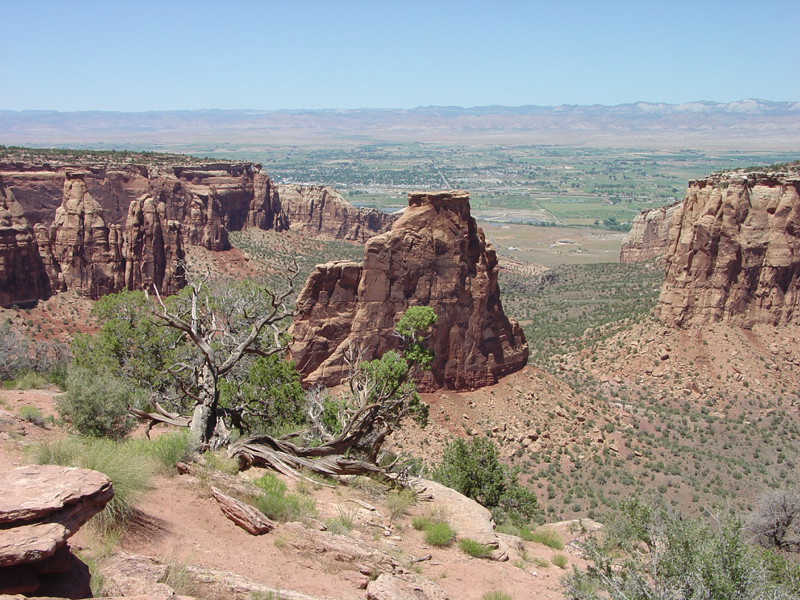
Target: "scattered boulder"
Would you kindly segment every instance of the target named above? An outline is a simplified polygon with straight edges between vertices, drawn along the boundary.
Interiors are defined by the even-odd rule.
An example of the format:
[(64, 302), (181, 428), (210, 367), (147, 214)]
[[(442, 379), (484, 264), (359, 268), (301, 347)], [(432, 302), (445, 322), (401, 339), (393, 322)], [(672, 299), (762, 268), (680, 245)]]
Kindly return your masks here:
[(0, 594), (15, 594), (19, 593), (72, 598), (86, 598), (91, 596), (89, 568), (70, 552), (66, 542), (87, 520), (102, 510), (113, 495), (111, 481), (104, 475), (95, 471), (50, 465), (29, 465), (10, 470), (0, 482)]
[(410, 575), (402, 575), (398, 576), (387, 574), (381, 574), (377, 579), (368, 583), (366, 596), (368, 600), (449, 600), (449, 596), (436, 584), (421, 577)]
[(475, 501), (454, 490), (434, 481), (424, 479), (420, 479), (415, 487), (424, 488), (424, 493), (428, 495), (432, 501), (445, 507), (448, 513), (448, 522), (455, 531), (457, 538), (468, 538), (493, 549), (492, 559), (501, 562), (508, 559), (507, 549), (495, 532), (495, 524), (492, 518), (490, 511)]

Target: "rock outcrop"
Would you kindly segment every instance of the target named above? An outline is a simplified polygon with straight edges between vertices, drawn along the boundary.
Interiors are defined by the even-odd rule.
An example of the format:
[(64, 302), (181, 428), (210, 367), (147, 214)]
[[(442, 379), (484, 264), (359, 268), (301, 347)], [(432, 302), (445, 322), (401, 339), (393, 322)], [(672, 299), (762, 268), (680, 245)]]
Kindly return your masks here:
[(87, 190), (82, 174), (68, 175), (64, 185), (62, 204), (57, 210), (50, 232), (52, 253), (61, 273), (66, 289), (81, 289), (88, 297), (95, 298), (117, 291), (123, 287), (122, 282), (123, 265), (121, 228), (117, 225), (107, 226), (103, 216), (103, 209)]
[(7, 308), (15, 304), (22, 306), (50, 296), (51, 291), (46, 269), (39, 255), (37, 240), (20, 204), (16, 200), (11, 191), (4, 184), (0, 175), (0, 306)]
[(76, 598), (91, 597), (89, 568), (70, 552), (66, 541), (88, 520), (103, 509), (114, 493), (110, 480), (104, 475), (95, 471), (50, 465), (29, 465), (10, 470), (0, 481), (0, 594), (19, 594)]
[(123, 252), (125, 260), (124, 269), (124, 285), (129, 289), (146, 289), (155, 284), (162, 293), (173, 294), (179, 290), (182, 284), (180, 262), (184, 258), (180, 222), (166, 219), (166, 205), (162, 202), (157, 202), (151, 195), (147, 194), (131, 202), (125, 226), (125, 235)]
[(483, 233), (470, 215), (469, 197), (466, 192), (451, 191), (438, 193), (409, 193), (409, 207), (389, 232), (372, 238), (366, 243), (364, 263), (331, 263), (317, 266), (298, 297), (298, 313), (290, 332), (295, 337), (290, 352), (306, 384), (336, 385), (347, 375), (344, 352), (352, 345), (367, 360), (379, 357), (389, 350), (398, 348), (399, 340), (393, 333), (397, 320), (409, 306), (424, 305), (433, 307), (438, 319), (429, 341), (436, 355), (432, 368), (417, 380), (420, 389), (471, 389), (494, 383), (502, 376), (520, 369), (527, 363), (528, 347), (519, 324), (506, 317), (501, 306), (496, 252), (485, 242)]
[[(2, 261), (0, 306), (34, 302), (56, 292), (75, 289), (92, 298), (125, 288), (138, 289), (155, 284), (163, 294), (175, 293), (182, 284), (179, 264), (188, 246), (201, 246), (212, 251), (230, 250), (228, 232), (249, 228), (284, 230), (291, 228), (307, 236), (362, 243), (375, 234), (387, 231), (395, 217), (373, 210), (359, 210), (345, 201), (334, 189), (320, 186), (275, 186), (259, 165), (250, 163), (142, 164), (110, 161), (101, 163), (0, 163), (0, 179), (5, 175), (0, 226), (0, 257)], [(15, 203), (11, 188), (20, 196)], [(32, 230), (26, 215), (36, 223)]]
[(308, 236), (365, 243), (369, 238), (388, 231), (396, 219), (391, 215), (372, 209), (368, 210), (358, 209), (343, 199), (340, 193), (328, 186), (316, 185), (279, 185), (278, 188), (282, 206), (291, 229)]
[(53, 162), (41, 164), (19, 163), (0, 163), (0, 172), (14, 191), (27, 216), (32, 222), (51, 223), (56, 209), (62, 204), (64, 183), (79, 174), (87, 193), (101, 206), (105, 222), (123, 225), (127, 218), (130, 204), (149, 194), (157, 204), (163, 203), (166, 219), (180, 223), (187, 238), (184, 245), (201, 245), (211, 250), (224, 250), (230, 248), (226, 232), (250, 227), (283, 230), (288, 227), (275, 186), (259, 165), (250, 163), (210, 163), (179, 165), (110, 162), (88, 162), (78, 165)]
[(660, 207), (640, 212), (635, 218), (630, 231), (623, 241), (620, 252), (620, 263), (626, 263), (645, 262), (665, 255), (667, 251), (669, 230), (671, 221), (681, 203), (675, 203), (671, 205)]
[(746, 326), (755, 322), (773, 324), (800, 323), (800, 174), (796, 171), (751, 173), (731, 172), (716, 174), (702, 180), (690, 182), (686, 197), (675, 213), (670, 226), (665, 278), (659, 301), (658, 311), (663, 322), (682, 327), (714, 321), (726, 320)]

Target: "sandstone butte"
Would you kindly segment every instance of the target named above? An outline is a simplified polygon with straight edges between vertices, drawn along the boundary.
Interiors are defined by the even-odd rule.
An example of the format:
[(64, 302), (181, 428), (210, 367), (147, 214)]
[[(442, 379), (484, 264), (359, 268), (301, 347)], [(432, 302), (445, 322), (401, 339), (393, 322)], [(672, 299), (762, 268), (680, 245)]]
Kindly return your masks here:
[(228, 231), (252, 228), (284, 231), (291, 227), (306, 234), (363, 243), (369, 236), (389, 230), (393, 217), (356, 209), (330, 188), (293, 186), (286, 193), (289, 201), (282, 203), (277, 187), (257, 164), (246, 163), (215, 163), (190, 165), (107, 163), (73, 165), (63, 164), (0, 163), (0, 257), (2, 290), (0, 306), (23, 305), (68, 289), (77, 289), (92, 299), (124, 288), (139, 289), (155, 284), (162, 293), (175, 293), (182, 283), (178, 264), (188, 246), (200, 246), (215, 252), (229, 249)]
[(337, 239), (363, 243), (375, 235), (388, 231), (396, 217), (376, 210), (362, 210), (358, 209), (345, 200), (339, 192), (327, 186), (317, 185), (277, 185), (278, 193), (290, 227), (294, 231), (304, 235), (326, 239)]
[(673, 216), (682, 202), (678, 202), (668, 206), (664, 206), (642, 211), (635, 217), (630, 231), (622, 243), (620, 254), (620, 263), (631, 263), (644, 262), (664, 256), (667, 251), (668, 236), (670, 224)]
[(762, 172), (756, 173), (727, 172), (712, 175), (705, 179), (690, 182), (686, 197), (673, 214), (669, 229), (665, 276), (657, 309), (661, 320), (667, 324), (683, 327), (723, 320), (745, 326), (756, 323), (779, 324), (800, 324), (800, 177), (797, 172)]
[(470, 214), (469, 198), (467, 192), (451, 191), (435, 193), (409, 193), (407, 209), (389, 232), (373, 237), (366, 243), (364, 263), (340, 262), (318, 265), (307, 281), (297, 300), (298, 313), (290, 331), (294, 340), (289, 352), (304, 378), (304, 384), (336, 385), (348, 374), (344, 353), (351, 347), (362, 353), (363, 360), (372, 360), (399, 346), (399, 340), (392, 332), (400, 316), (409, 306), (424, 305), (433, 307), (438, 319), (429, 340), (436, 356), (431, 370), (416, 378), (419, 389), (471, 389), (495, 383), (499, 377), (523, 368), (528, 360), (528, 347), (519, 324), (505, 316), (500, 300), (497, 255)]

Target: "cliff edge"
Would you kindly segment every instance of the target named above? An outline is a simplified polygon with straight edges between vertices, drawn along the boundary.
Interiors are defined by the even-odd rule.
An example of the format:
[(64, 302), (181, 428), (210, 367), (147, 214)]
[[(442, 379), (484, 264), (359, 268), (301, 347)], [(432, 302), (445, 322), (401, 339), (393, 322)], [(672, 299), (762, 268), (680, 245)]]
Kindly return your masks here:
[(690, 182), (685, 199), (677, 208), (670, 227), (666, 260), (666, 272), (657, 310), (662, 322), (682, 327), (714, 321), (727, 320), (746, 326), (753, 323), (782, 324), (800, 324), (800, 174), (796, 165), (791, 170), (763, 172), (729, 172), (714, 174), (705, 179)]

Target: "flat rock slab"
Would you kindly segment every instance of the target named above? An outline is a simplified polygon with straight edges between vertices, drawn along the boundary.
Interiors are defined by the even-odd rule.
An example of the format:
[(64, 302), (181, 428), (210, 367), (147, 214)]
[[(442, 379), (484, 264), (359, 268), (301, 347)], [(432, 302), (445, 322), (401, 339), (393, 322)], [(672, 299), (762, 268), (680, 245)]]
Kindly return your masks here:
[(499, 549), (499, 541), (494, 529), (495, 527), (490, 511), (475, 501), (446, 486), (430, 480), (420, 479), (419, 484), (425, 488), (425, 493), (432, 495), (434, 503), (444, 506), (447, 510), (449, 523), (456, 533), (457, 538), (468, 538), (494, 549)]
[(114, 494), (111, 480), (103, 474), (92, 470), (52, 465), (27, 465), (10, 470), (0, 481), (0, 529), (35, 522), (58, 522), (66, 529), (68, 537), (75, 533), (85, 522), (102, 510)]
[(5, 530), (0, 530), (0, 567), (5, 567), (44, 560), (54, 555), (59, 548), (65, 544), (67, 537), (67, 531), (61, 524), (55, 523), (26, 525)]
[(368, 582), (366, 596), (368, 600), (449, 600), (449, 596), (438, 586), (432, 582), (419, 577), (409, 575), (400, 577), (382, 573), (376, 580)]

